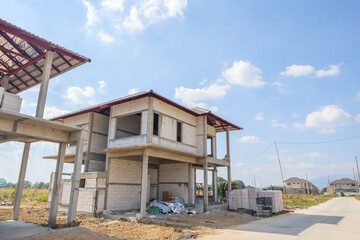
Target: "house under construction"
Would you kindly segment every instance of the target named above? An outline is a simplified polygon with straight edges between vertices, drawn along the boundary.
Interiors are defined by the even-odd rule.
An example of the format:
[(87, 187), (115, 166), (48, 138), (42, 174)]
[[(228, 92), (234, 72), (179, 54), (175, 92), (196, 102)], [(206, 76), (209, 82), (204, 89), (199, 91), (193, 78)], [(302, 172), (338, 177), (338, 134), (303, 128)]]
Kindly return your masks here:
[[(82, 129), (73, 125), (66, 125), (61, 123), (43, 119), (48, 88), (49, 80), (90, 61), (89, 59), (66, 49), (26, 31), (5, 21), (0, 18), (0, 134), (0, 143), (15, 141), (25, 143), (22, 158), (13, 210), (13, 219), (18, 220), (19, 212), (27, 165), (31, 143), (38, 141), (45, 141), (59, 143), (59, 155), (56, 156), (57, 162), (54, 177), (54, 186), (52, 190), (52, 201), (50, 207), (49, 225), (54, 226), (56, 222), (56, 218), (58, 207), (60, 184), (62, 175), (65, 151), (67, 144), (74, 144), (76, 147), (74, 158), (74, 168), (71, 181), (69, 185), (71, 189), (69, 197), (68, 215), (67, 222), (70, 223), (74, 221), (76, 212), (79, 189), (79, 181), (82, 161), (84, 136)], [(22, 100), (18, 94), (31, 88), (40, 84), (35, 117), (20, 113), (21, 104)]]
[[(142, 92), (60, 116), (52, 120), (64, 124), (82, 128), (86, 136), (83, 158), (84, 171), (81, 175), (78, 202), (78, 211), (93, 213), (108, 210), (127, 210), (140, 209), (140, 217), (145, 216), (146, 204), (153, 199), (161, 199), (163, 192), (171, 192), (173, 196), (183, 198), (186, 204), (194, 204), (196, 195), (196, 169), (203, 169), (204, 185), (204, 196), (208, 196), (208, 171), (212, 172), (214, 198), (217, 202), (217, 168), (222, 167), (227, 168), (228, 179), (231, 179), (230, 160), (230, 131), (242, 129), (210, 112), (200, 108), (188, 109), (150, 90)], [(63, 180), (60, 193), (60, 206), (66, 209), (71, 191), (70, 180)], [(227, 155), (218, 159), (216, 143), (217, 135), (221, 132), (226, 132), (226, 139)], [(66, 149), (64, 158), (66, 163), (74, 163), (76, 159), (76, 145), (69, 144)], [(204, 197), (204, 210), (208, 208), (208, 198)], [(48, 160), (57, 156), (47, 156)], [(50, 195), (49, 200), (53, 201)]]

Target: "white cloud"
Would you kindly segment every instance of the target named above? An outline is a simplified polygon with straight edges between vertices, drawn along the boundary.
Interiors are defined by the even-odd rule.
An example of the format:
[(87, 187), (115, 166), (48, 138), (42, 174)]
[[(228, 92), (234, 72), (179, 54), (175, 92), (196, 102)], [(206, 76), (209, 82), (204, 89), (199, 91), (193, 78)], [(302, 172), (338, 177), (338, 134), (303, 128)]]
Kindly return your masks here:
[(94, 26), (99, 20), (98, 14), (96, 9), (92, 2), (91, 2), (87, 0), (84, 0), (82, 1), (83, 5), (87, 8), (86, 19), (87, 17), (86, 27), (88, 28)]
[(298, 128), (315, 128), (320, 129), (320, 134), (327, 134), (336, 132), (336, 127), (349, 125), (351, 124), (358, 123), (360, 119), (360, 115), (354, 117), (343, 109), (336, 105), (330, 105), (322, 107), (317, 111), (313, 112), (307, 115), (306, 120), (304, 124), (300, 123), (296, 123), (295, 126)]
[(125, 0), (102, 0), (101, 3), (101, 4), (106, 10), (113, 11), (118, 11), (123, 12), (124, 8), (124, 4)]
[(238, 142), (243, 143), (263, 143), (263, 141), (261, 141), (258, 137), (254, 136), (245, 136), (241, 137), (239, 140), (238, 138)]
[(113, 42), (115, 33), (117, 31), (131, 33), (141, 32), (151, 25), (168, 19), (178, 17), (182, 18), (184, 16), (184, 12), (187, 7), (187, 0), (148, 0), (132, 1), (128, 4), (124, 4), (126, 0), (103, 0), (99, 3), (93, 3), (88, 0), (82, 0), (83, 4), (87, 10), (86, 17), (87, 15), (87, 21), (86, 26), (89, 30), (100, 22), (104, 22), (103, 26), (110, 27), (110, 33), (105, 34), (101, 29), (99, 32), (99, 37), (105, 42)]
[(284, 84), (278, 81), (276, 81), (272, 83), (272, 85), (278, 87), (282, 87)]
[(55, 106), (45, 106), (44, 113), (44, 118), (47, 119), (54, 118), (54, 117), (62, 115), (71, 112), (67, 110), (62, 110), (58, 108)]
[(137, 88), (133, 88), (128, 90), (128, 95), (131, 95), (139, 92), (141, 91)]
[(240, 163), (236, 163), (236, 166), (239, 167), (244, 167), (246, 164), (242, 162), (238, 162)]
[(270, 124), (273, 128), (281, 127), (282, 128), (287, 128), (287, 125), (284, 123), (280, 123), (275, 119), (271, 121)]
[(71, 104), (77, 105), (94, 104), (95, 102), (95, 93), (94, 88), (93, 88), (89, 86), (84, 87), (86, 88), (72, 87), (68, 88), (67, 91), (66, 95), (63, 95), (64, 98), (70, 101)]
[(132, 6), (130, 10), (129, 16), (125, 18), (126, 19), (122, 22), (122, 26), (119, 26), (118, 24), (118, 29), (121, 29), (123, 25), (123, 27), (130, 32), (136, 32), (141, 31), (145, 29), (145, 27), (140, 16), (140, 14), (136, 6)]
[(262, 112), (258, 113), (254, 118), (254, 120), (259, 121), (260, 121), (264, 120), (264, 117)]
[(113, 36), (106, 33), (105, 33), (103, 29), (101, 29), (98, 34), (98, 36), (102, 42), (106, 43), (107, 44), (112, 43), (116, 40), (115, 39)]
[(105, 89), (107, 86), (106, 82), (102, 80), (98, 82), (99, 87), (98, 85), (98, 91), (103, 94), (105, 93)]
[(311, 163), (299, 162), (301, 163), (296, 164), (296, 166), (294, 167), (301, 169), (310, 169), (315, 167), (315, 165)]
[(318, 152), (313, 152), (309, 153), (306, 153), (301, 155), (302, 158), (316, 158), (325, 157), (326, 155), (327, 154), (322, 154)]
[[(174, 97), (190, 107), (199, 107), (209, 109), (209, 108), (204, 102), (204, 101), (209, 100), (217, 100), (223, 98), (226, 94), (228, 89), (230, 88), (229, 85), (222, 85), (215, 83), (214, 83), (206, 87), (193, 89), (189, 88), (186, 88), (182, 86), (175, 88), (175, 93)], [(217, 110), (217, 107), (211, 107), (211, 111)]]
[(231, 84), (237, 84), (244, 87), (255, 88), (263, 87), (266, 83), (267, 82), (262, 81), (261, 70), (253, 65), (249, 62), (240, 60), (241, 61), (234, 61), (233, 65), (222, 73), (223, 77)]
[(316, 75), (315, 76), (319, 78), (324, 77), (338, 75), (340, 72), (340, 65), (329, 65), (327, 69), (320, 70), (316, 71)]
[(308, 76), (313, 73), (315, 69), (310, 65), (293, 65), (286, 67), (285, 71), (280, 73), (280, 75), (285, 76), (299, 77), (302, 76)]

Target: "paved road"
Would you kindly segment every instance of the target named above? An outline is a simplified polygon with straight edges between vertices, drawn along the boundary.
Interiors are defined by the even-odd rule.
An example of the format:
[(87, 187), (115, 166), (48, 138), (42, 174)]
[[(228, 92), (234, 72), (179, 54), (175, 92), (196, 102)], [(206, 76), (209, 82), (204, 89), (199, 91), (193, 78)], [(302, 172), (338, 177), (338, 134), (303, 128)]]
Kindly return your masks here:
[(215, 240), (219, 239), (264, 240), (270, 239), (273, 240), (325, 240), (360, 240), (360, 201), (353, 198), (347, 198), (343, 197), (333, 199), (320, 205), (312, 207), (308, 209), (298, 210), (294, 213), (286, 214), (264, 219), (246, 224), (233, 227), (230, 229), (225, 230), (221, 233), (216, 235), (209, 235), (200, 239), (203, 240), (208, 239)]

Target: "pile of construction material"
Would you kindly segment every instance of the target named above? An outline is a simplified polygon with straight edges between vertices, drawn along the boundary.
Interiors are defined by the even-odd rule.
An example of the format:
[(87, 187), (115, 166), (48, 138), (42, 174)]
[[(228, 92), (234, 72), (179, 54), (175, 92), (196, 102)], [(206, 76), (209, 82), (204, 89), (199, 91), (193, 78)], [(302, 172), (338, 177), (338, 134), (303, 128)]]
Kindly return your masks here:
[(0, 87), (0, 109), (10, 111), (20, 112), (22, 100), (18, 95), (13, 94), (6, 92), (4, 88)]
[(256, 198), (267, 197), (271, 198), (272, 208), (272, 213), (275, 213), (283, 211), (283, 207), (282, 192), (278, 190), (263, 191), (263, 190), (251, 188), (244, 189), (240, 189), (234, 190), (229, 193), (229, 209), (231, 210), (248, 209), (253, 211), (257, 211), (257, 207)]

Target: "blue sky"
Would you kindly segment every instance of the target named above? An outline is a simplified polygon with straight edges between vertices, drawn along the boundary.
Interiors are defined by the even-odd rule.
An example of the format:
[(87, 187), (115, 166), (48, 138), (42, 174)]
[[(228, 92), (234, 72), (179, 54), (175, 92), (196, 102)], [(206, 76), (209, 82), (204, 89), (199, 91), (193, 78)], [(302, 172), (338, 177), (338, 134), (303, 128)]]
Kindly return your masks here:
[[(123, 96), (133, 92), (150, 89), (189, 107), (200, 106), (211, 109), (220, 116), (243, 127), (243, 131), (232, 132), (231, 154), (233, 165), (233, 178), (243, 180), (250, 185), (255, 174), (258, 185), (281, 184), (281, 178), (273, 145), (273, 141), (286, 142), (313, 142), (334, 140), (360, 135), (360, 84), (358, 77), (360, 58), (360, 3), (356, 1), (247, 1), (172, 0), (132, 1), (128, 0), (76, 1), (1, 1), (1, 18), (40, 36), (92, 59), (92, 61), (51, 81), (46, 111), (48, 117)], [(360, 137), (348, 140), (324, 144), (278, 144), (285, 178), (294, 176), (304, 178), (307, 172), (310, 179), (337, 174), (351, 175), (355, 155), (360, 155), (359, 145)], [(55, 169), (55, 163), (49, 160), (43, 160), (41, 156), (55, 153), (58, 148), (50, 143), (33, 144), (26, 179), (33, 181), (48, 181), (50, 172)], [(1, 176), (14, 183), (17, 179), (21, 157), (22, 143), (0, 145)], [(37, 87), (21, 94), (24, 100), (22, 113), (34, 114), (37, 92)], [(218, 146), (219, 158), (225, 155), (224, 136), (220, 135)], [(72, 166), (66, 166), (64, 171), (70, 171)], [(221, 170), (219, 175), (225, 177), (225, 171)]]

